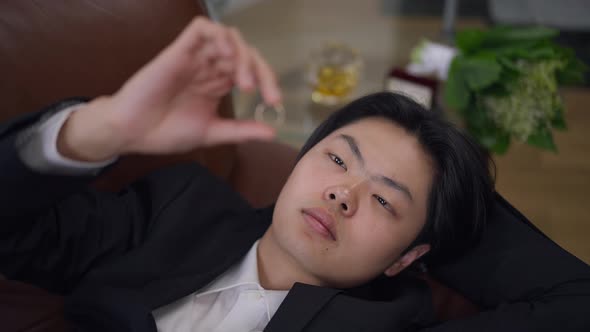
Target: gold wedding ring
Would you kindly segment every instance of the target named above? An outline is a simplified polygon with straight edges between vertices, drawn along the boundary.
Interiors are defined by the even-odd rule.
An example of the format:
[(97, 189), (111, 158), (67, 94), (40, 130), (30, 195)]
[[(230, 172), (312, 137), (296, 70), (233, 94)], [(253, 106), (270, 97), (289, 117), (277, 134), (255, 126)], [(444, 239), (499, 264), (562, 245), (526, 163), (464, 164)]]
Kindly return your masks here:
[[(265, 122), (278, 127), (284, 124), (286, 117), (286, 112), (282, 104), (279, 104), (275, 106), (266, 105), (266, 104), (262, 102), (257, 105), (255, 109), (254, 116), (256, 121)], [(270, 110), (274, 110), (274, 121), (269, 121), (267, 118)]]

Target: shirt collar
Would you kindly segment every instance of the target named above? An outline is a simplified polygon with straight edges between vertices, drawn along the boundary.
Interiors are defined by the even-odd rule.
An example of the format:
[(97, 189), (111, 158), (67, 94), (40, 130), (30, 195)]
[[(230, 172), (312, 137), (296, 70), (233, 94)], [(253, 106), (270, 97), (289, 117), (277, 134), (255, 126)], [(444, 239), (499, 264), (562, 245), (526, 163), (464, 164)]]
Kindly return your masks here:
[(234, 265), (207, 286), (197, 292), (197, 296), (199, 296), (214, 292), (218, 292), (227, 289), (243, 285), (251, 285), (257, 287), (255, 288), (263, 289), (260, 283), (258, 272), (257, 255), (259, 240), (257, 240), (252, 246), (244, 258), (239, 263)]
[(252, 246), (244, 258), (221, 275), (207, 286), (195, 293), (195, 298), (208, 294), (221, 292), (225, 290), (232, 289), (239, 287), (244, 287), (261, 291), (265, 294), (265, 301), (267, 317), (269, 321), (276, 312), (287, 295), (288, 290), (265, 290), (260, 284), (258, 272), (257, 252), (259, 241), (258, 239)]

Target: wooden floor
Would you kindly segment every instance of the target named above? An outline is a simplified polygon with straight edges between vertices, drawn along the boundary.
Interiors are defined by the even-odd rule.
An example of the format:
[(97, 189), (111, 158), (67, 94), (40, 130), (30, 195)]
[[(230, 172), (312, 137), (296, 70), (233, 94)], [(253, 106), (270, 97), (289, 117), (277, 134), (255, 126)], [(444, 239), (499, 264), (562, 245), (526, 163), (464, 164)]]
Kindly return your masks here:
[(555, 140), (559, 150), (557, 154), (538, 150), (524, 145), (514, 145), (505, 156), (495, 157), (497, 168), (497, 188), (500, 193), (557, 243), (590, 265), (590, 92), (589, 88), (569, 88), (562, 91), (566, 106), (568, 131), (555, 133)]

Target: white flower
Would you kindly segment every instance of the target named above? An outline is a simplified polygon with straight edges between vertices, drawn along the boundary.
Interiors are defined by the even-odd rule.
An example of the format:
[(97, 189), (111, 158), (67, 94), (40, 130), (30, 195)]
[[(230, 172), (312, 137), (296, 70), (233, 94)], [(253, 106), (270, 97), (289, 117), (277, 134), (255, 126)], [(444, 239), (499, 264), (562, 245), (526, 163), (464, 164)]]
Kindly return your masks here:
[(434, 74), (438, 79), (443, 81), (447, 79), (450, 65), (453, 58), (457, 55), (458, 51), (454, 48), (444, 45), (432, 42), (424, 39), (417, 47), (413, 49), (411, 57), (411, 62), (406, 69), (410, 74), (421, 76)]

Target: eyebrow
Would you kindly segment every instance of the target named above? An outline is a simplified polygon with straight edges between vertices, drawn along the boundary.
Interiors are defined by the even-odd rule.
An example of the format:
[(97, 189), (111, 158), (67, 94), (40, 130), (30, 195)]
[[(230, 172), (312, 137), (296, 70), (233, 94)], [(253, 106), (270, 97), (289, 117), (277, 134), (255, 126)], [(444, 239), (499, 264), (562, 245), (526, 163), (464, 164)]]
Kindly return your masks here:
[[(403, 193), (413, 202), (413, 197), (407, 186), (403, 184), (388, 177), (381, 175), (373, 176), (372, 175), (371, 179), (379, 181), (392, 188)], [(344, 134), (340, 134), (338, 137), (346, 141), (351, 151), (357, 160), (361, 165), (364, 169), (365, 161), (360, 150), (357, 142), (355, 138), (349, 135)]]

